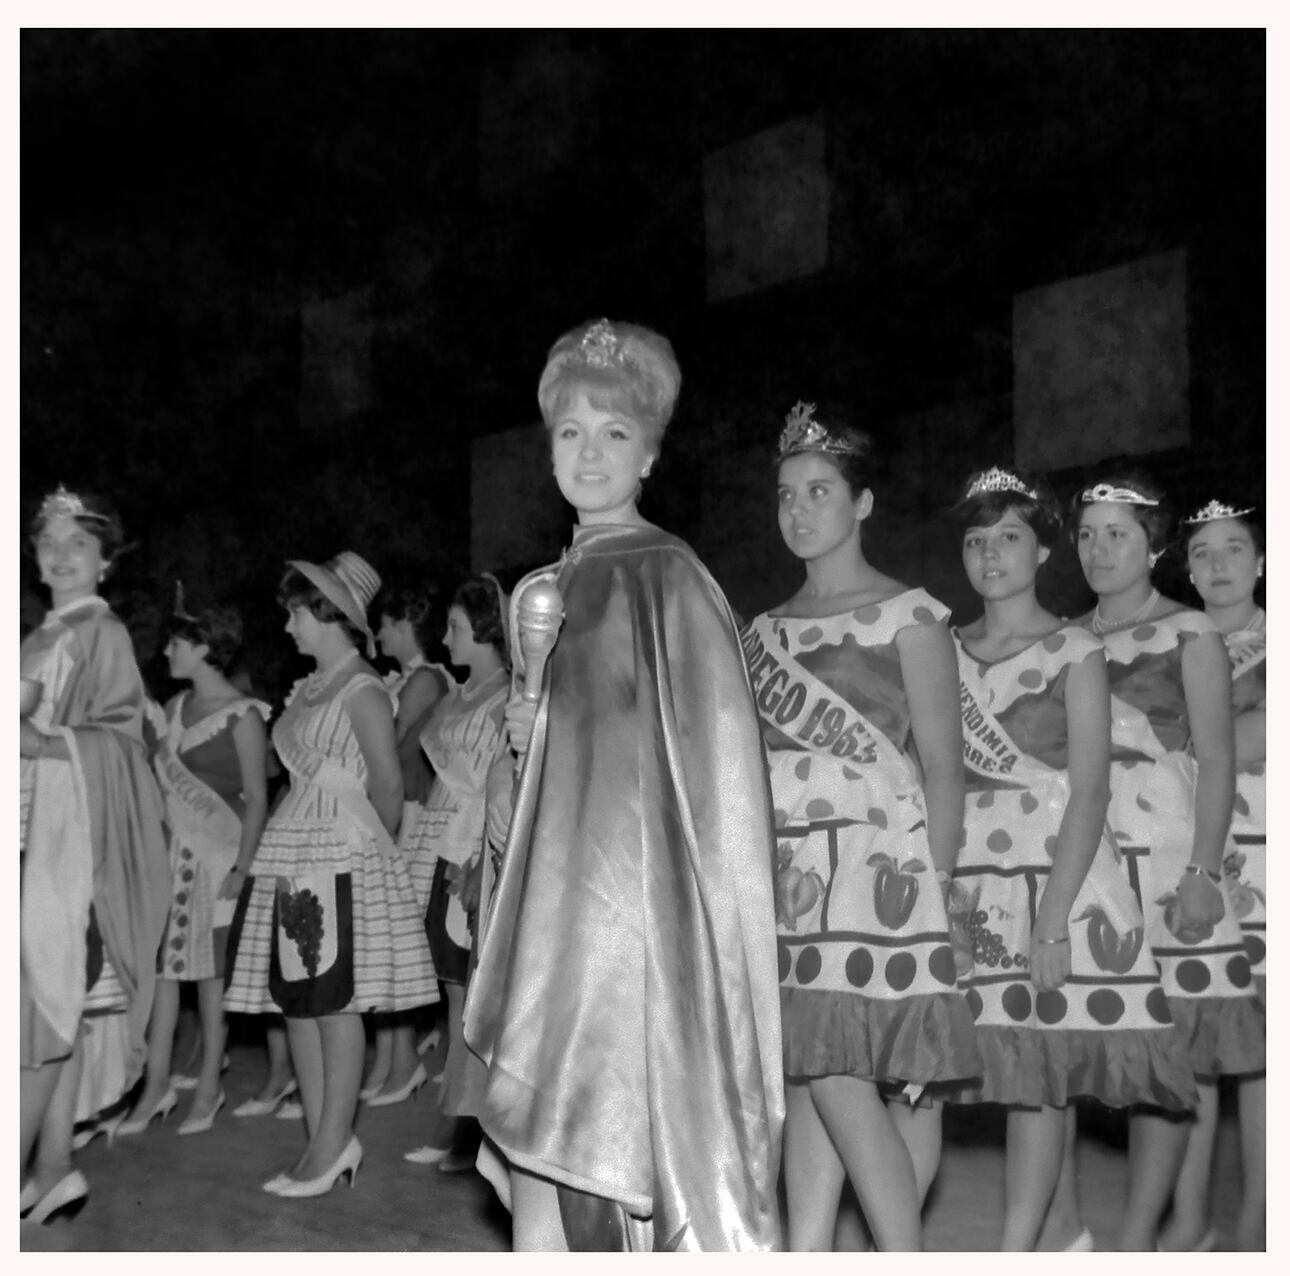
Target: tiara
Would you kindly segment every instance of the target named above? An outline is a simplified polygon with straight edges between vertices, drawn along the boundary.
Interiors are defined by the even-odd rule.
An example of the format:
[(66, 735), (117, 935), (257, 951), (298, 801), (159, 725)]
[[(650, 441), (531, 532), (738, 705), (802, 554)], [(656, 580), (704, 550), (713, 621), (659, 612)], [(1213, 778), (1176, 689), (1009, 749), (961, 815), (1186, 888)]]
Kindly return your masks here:
[(1081, 492), (1080, 499), (1082, 503), (1108, 502), (1130, 504), (1153, 507), (1160, 504), (1159, 500), (1148, 497), (1132, 488), (1114, 486), (1108, 483), (1102, 482), (1086, 488)]
[(89, 510), (84, 504), (80, 496), (67, 490), (61, 482), (56, 491), (46, 496), (40, 508), (39, 517), (42, 522), (58, 516), (68, 516), (76, 518), (90, 518), (105, 522), (109, 521), (105, 515)]
[(995, 466), (977, 475), (971, 482), (965, 494), (965, 500), (987, 493), (1003, 492), (1015, 492), (1031, 500), (1038, 500), (1038, 490), (1027, 487), (1018, 476), (1007, 470)]
[(815, 404), (799, 400), (785, 417), (786, 424), (779, 438), (779, 460), (796, 453), (812, 451), (838, 456), (859, 455), (861, 450), (847, 439), (832, 435), (825, 426), (814, 418)]
[(1230, 505), (1215, 500), (1211, 500), (1192, 515), (1183, 519), (1184, 524), (1198, 524), (1225, 519), (1238, 518), (1253, 513), (1257, 507), (1251, 507), (1244, 509), (1237, 509)]
[(591, 325), (583, 335), (577, 346), (576, 357), (587, 365), (598, 368), (621, 367), (627, 361), (623, 347), (611, 322), (602, 318)]

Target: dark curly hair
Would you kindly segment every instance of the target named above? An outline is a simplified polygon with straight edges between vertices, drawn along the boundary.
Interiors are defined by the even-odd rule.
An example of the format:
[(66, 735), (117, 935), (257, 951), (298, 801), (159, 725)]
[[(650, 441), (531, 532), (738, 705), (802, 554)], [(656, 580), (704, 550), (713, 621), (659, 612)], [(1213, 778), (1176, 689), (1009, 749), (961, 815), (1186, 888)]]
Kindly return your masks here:
[(289, 568), (280, 581), (276, 597), (279, 605), (288, 610), (299, 607), (307, 610), (321, 623), (338, 623), (360, 650), (367, 641), (366, 634), (359, 628), (306, 577), (295, 568)]
[[(73, 516), (79, 526), (98, 540), (100, 545), (100, 553), (105, 565), (110, 565), (124, 547), (124, 528), (115, 506), (106, 498), (94, 492), (76, 492), (86, 513)], [(33, 544), (43, 530), (47, 520), (42, 507), (35, 515), (30, 526), (30, 532)]]
[(1114, 488), (1128, 488), (1149, 499), (1156, 501), (1156, 505), (1142, 505), (1126, 502), (1134, 518), (1145, 531), (1150, 553), (1160, 554), (1168, 547), (1174, 519), (1172, 506), (1163, 487), (1144, 470), (1133, 468), (1122, 468), (1090, 474), (1070, 501), (1070, 530), (1072, 538), (1077, 540), (1082, 511), (1089, 504), (1082, 500), (1083, 492), (1096, 485), (1106, 484)]
[(167, 638), (179, 638), (194, 644), (205, 644), (208, 648), (207, 663), (222, 674), (227, 674), (233, 667), (241, 648), (243, 637), (243, 622), (239, 611), (233, 606), (216, 606), (201, 610), (195, 617), (173, 615), (167, 625)]
[(451, 606), (458, 606), (463, 610), (470, 624), (472, 635), (477, 643), (492, 644), (504, 661), (509, 662), (505, 631), (507, 619), (502, 610), (498, 587), (492, 579), (485, 577), (472, 577), (459, 586), (453, 596)]
[(431, 583), (422, 584), (412, 581), (395, 581), (381, 589), (373, 604), (372, 614), (378, 617), (386, 616), (395, 621), (407, 620), (411, 623), (414, 636), (423, 654), (430, 650), (442, 635), (446, 622), (446, 612), (439, 588)]
[(983, 470), (972, 475), (963, 487), (963, 496), (949, 511), (949, 518), (961, 535), (971, 527), (993, 527), (1010, 508), (1033, 530), (1040, 545), (1051, 549), (1060, 537), (1063, 526), (1062, 512), (1056, 497), (1043, 481), (1013, 469), (1007, 470), (1037, 495), (1033, 498), (1016, 491), (987, 491), (968, 496), (972, 484), (987, 471)]

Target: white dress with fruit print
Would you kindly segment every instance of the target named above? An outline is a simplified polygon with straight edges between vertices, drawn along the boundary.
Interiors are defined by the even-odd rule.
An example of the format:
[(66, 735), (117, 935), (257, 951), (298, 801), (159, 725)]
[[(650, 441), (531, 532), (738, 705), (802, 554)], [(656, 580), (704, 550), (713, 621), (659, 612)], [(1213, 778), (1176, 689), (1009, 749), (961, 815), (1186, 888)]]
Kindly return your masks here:
[(1101, 641), (1077, 626), (1066, 626), (1001, 660), (986, 663), (971, 655), (957, 634), (966, 785), (964, 845), (957, 860), (948, 907), (959, 980), (974, 1014), (985, 1068), (982, 1078), (963, 1087), (954, 1099), (1027, 1106), (1064, 1106), (1075, 1097), (1092, 1097), (1113, 1108), (1139, 1103), (1179, 1111), (1195, 1106), (1195, 1084), (1161, 984), (1157, 962), (1144, 940), (1143, 917), (1123, 862), (1107, 832), (1067, 918), (1072, 972), (1061, 988), (1040, 992), (1029, 979), (1032, 926), (1051, 870), (1070, 790), (1068, 775), (1067, 685), (1071, 669), (1087, 661), (1103, 662)]
[(970, 1013), (956, 982), (944, 905), (929, 851), (922, 787), (912, 758), (910, 718), (896, 640), (903, 628), (944, 623), (948, 609), (917, 588), (871, 606), (819, 619), (759, 615), (741, 636), (768, 752), (777, 841), (776, 906), (786, 1076), (791, 1080), (840, 1074), (887, 1082), (938, 1083), (974, 1076), (981, 1070)]
[(1182, 670), (1185, 645), (1218, 631), (1208, 617), (1194, 610), (1181, 610), (1168, 616), (1103, 635), (1112, 697), (1111, 801), (1107, 819), (1140, 893), (1148, 940), (1157, 958), (1173, 1018), (1186, 1041), (1192, 1069), (1201, 1077), (1262, 1071), (1265, 1064), (1264, 1022), (1241, 934), (1231, 884), (1225, 877), (1221, 885), (1225, 915), (1199, 933), (1182, 930), (1176, 918), (1176, 890), (1192, 851), (1197, 767), (1190, 749), (1191, 734)]

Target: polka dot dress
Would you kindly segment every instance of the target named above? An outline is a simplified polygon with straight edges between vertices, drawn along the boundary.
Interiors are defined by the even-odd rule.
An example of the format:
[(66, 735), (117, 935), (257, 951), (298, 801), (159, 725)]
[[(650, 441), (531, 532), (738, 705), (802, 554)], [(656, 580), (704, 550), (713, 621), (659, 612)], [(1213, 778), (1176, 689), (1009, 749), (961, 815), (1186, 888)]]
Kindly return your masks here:
[[(223, 976), (229, 924), (232, 920), (234, 900), (219, 900), (219, 892), (229, 867), (236, 861), (238, 845), (228, 846), (225, 862), (216, 867), (178, 834), (173, 819), (170, 840), (173, 894), (161, 951), (161, 977), (177, 981), (202, 980)], [(184, 765), (240, 818), (245, 807), (241, 797), (241, 771), (233, 734), (236, 724), (246, 712), (255, 712), (267, 721), (270, 706), (253, 699), (238, 700), (184, 729), (181, 715), (187, 692), (175, 698), (167, 708), (167, 730), (178, 731), (176, 745)]]
[[(1033, 921), (1050, 873), (1068, 796), (1066, 690), (1071, 667), (1101, 656), (1101, 642), (1078, 627), (1067, 627), (993, 664), (977, 661), (958, 640), (966, 783), (965, 834), (950, 893), (949, 917), (958, 977), (972, 1011), (985, 1064), (984, 1076), (964, 1087), (956, 1099), (1030, 1106), (1063, 1106), (1077, 1096), (1094, 1097), (1111, 1107), (1142, 1103), (1180, 1111), (1194, 1105), (1195, 1090), (1179, 1034), (1175, 1030), (1156, 963), (1141, 926), (1121, 934), (1086, 885), (1074, 902), (1068, 924), (1072, 973), (1061, 989), (1039, 992), (1030, 980), (1029, 963)], [(1131, 902), (1130, 884), (1125, 880), (1120, 893)]]
[[(1229, 845), (1223, 861), (1223, 868), (1254, 978), (1260, 982), (1266, 978), (1266, 787), (1265, 764), (1261, 761), (1238, 771)], [(1233, 668), (1233, 710), (1235, 715), (1266, 706), (1266, 614), (1260, 609), (1247, 629), (1225, 636)]]
[(1200, 612), (1182, 612), (1104, 636), (1112, 695), (1112, 795), (1108, 820), (1141, 899), (1147, 922), (1147, 939), (1159, 963), (1173, 1018), (1187, 1039), (1190, 1061), (1198, 1076), (1259, 1071), (1265, 1064), (1264, 1030), (1230, 881), (1223, 879), (1225, 914), (1206, 936), (1178, 933), (1175, 918), (1177, 884), (1191, 855), (1197, 766), (1189, 751), (1190, 734), (1182, 675), (1184, 645), (1199, 635), (1216, 632), (1211, 621)]
[(923, 793), (908, 751), (912, 732), (895, 638), (906, 627), (942, 623), (948, 610), (921, 590), (910, 590), (878, 605), (819, 619), (758, 616), (744, 632), (743, 641), (768, 753), (777, 837), (776, 906), (786, 1075), (792, 1080), (841, 1073), (881, 1081), (930, 1083), (975, 1075), (981, 1067), (967, 1005), (958, 989), (944, 906), (928, 844)]

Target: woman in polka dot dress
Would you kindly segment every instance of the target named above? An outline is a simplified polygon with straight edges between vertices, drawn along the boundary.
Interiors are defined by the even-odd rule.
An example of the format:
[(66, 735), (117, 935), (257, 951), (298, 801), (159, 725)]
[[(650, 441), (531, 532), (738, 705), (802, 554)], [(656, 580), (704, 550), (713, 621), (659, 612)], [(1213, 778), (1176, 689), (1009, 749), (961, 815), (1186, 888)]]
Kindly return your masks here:
[(1057, 502), (1033, 481), (996, 467), (972, 477), (955, 511), (967, 576), (984, 603), (983, 617), (957, 631), (966, 787), (964, 847), (959, 854), (949, 906), (960, 983), (976, 1016), (985, 1073), (956, 1097), (1007, 1105), (1007, 1163), (1002, 1250), (1033, 1250), (1060, 1173), (1066, 1110), (1074, 1097), (1092, 1097), (1111, 1107), (1142, 1105), (1184, 1113), (1196, 1104), (1194, 1081), (1166, 1002), (1156, 962), (1144, 940), (1142, 913), (1105, 825), (1109, 797), (1110, 707), (1105, 657), (1099, 640), (1080, 626), (1066, 624), (1039, 606), (1035, 578), (1062, 529)]
[(226, 676), (241, 647), (242, 620), (232, 607), (209, 608), (194, 616), (183, 611), (180, 602), (171, 621), (166, 653), (172, 678), (191, 683), (191, 688), (174, 697), (165, 710), (165, 730), (153, 762), (166, 804), (173, 878), (171, 907), (161, 953), (160, 978), (149, 1028), (146, 1084), (128, 1119), (117, 1126), (117, 1134), (142, 1133), (159, 1110), (163, 1119), (176, 1100), (171, 1080), (171, 1055), (179, 1010), (181, 981), (196, 981), (202, 1032), (202, 1062), (190, 1113), (178, 1132), (190, 1135), (208, 1130), (225, 1099), (219, 1084), (226, 1032), (222, 1003), (226, 943), (235, 904), (252, 861), (267, 813), (265, 703), (242, 695)]
[[(1205, 603), (1205, 612), (1223, 635), (1231, 662), (1236, 760), (1236, 794), (1223, 871), (1239, 923), (1259, 999), (1265, 1004), (1266, 876), (1265, 758), (1266, 746), (1266, 613), (1254, 599), (1264, 571), (1264, 539), (1251, 507), (1212, 500), (1184, 521), (1184, 546), (1192, 582)], [(1266, 1076), (1262, 1073), (1238, 1077), (1237, 1088), (1243, 1176), (1242, 1205), (1237, 1224), (1237, 1244), (1241, 1250), (1262, 1251), (1266, 1244)], [(1175, 1194), (1176, 1215), (1188, 1219), (1192, 1232), (1203, 1236), (1208, 1212), (1209, 1166), (1197, 1166), (1196, 1176), (1183, 1175)], [(1190, 1208), (1182, 1208), (1182, 1197), (1191, 1194)]]
[[(1110, 824), (1144, 909), (1147, 939), (1160, 964), (1171, 1014), (1184, 1040), (1201, 1095), (1197, 1122), (1141, 1121), (1130, 1131), (1130, 1206), (1117, 1249), (1155, 1250), (1159, 1220), (1172, 1193), (1182, 1156), (1208, 1164), (1216, 1115), (1216, 1079), (1220, 1074), (1260, 1071), (1264, 1066), (1263, 1024), (1231, 894), (1219, 871), (1235, 794), (1229, 665), (1221, 638), (1209, 618), (1160, 595), (1151, 582), (1151, 570), (1165, 547), (1170, 524), (1162, 490), (1142, 474), (1103, 475), (1074, 499), (1080, 565), (1099, 603), (1081, 622), (1104, 641), (1112, 696), (1112, 747)], [(1064, 1189), (1074, 1197), (1073, 1174), (1063, 1174)], [(1212, 1249), (1213, 1236), (1195, 1241)]]
[(884, 1251), (921, 1249), (920, 1198), (913, 1160), (879, 1092), (879, 1083), (923, 1085), (973, 1076), (981, 1069), (968, 1007), (957, 987), (941, 888), (953, 866), (962, 820), (962, 771), (956, 672), (945, 608), (920, 589), (909, 589), (876, 571), (863, 557), (859, 528), (874, 504), (865, 480), (871, 444), (863, 433), (816, 420), (813, 405), (797, 404), (781, 437), (778, 479), (779, 525), (787, 545), (806, 564), (806, 582), (790, 600), (747, 626), (744, 645), (768, 751), (777, 836), (776, 900), (787, 1099), (784, 1155), (790, 1248), (801, 1251), (831, 1249), (842, 1185), (849, 1176), (876, 1242)]

